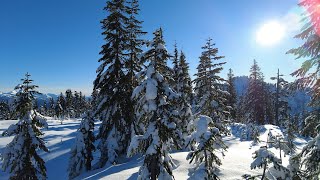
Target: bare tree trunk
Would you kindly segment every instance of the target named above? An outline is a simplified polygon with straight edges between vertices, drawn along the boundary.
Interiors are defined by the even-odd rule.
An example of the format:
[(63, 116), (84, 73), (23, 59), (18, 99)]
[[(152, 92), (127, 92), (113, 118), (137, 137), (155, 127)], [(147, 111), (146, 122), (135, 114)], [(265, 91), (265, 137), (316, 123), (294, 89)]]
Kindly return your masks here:
[(261, 180), (264, 180), (266, 170), (267, 164), (267, 162), (265, 162), (262, 176)]
[(157, 180), (157, 176), (159, 175), (159, 172), (160, 174), (159, 169), (157, 155), (155, 154), (156, 155), (152, 155), (149, 160), (150, 160), (150, 169), (149, 167), (150, 176), (151, 180)]

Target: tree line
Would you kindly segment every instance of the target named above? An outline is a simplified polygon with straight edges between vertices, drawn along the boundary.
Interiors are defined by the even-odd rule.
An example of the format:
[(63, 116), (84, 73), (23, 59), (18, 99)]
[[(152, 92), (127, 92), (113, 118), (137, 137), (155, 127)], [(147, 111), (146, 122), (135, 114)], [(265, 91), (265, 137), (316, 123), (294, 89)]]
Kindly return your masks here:
[[(74, 118), (81, 118), (85, 111), (90, 108), (91, 104), (91, 98), (87, 98), (81, 91), (77, 92), (77, 91), (72, 92), (69, 88), (64, 94), (62, 93), (55, 99), (52, 97), (43, 100), (35, 97), (33, 104), (33, 108), (43, 115), (59, 119)], [(12, 120), (18, 118), (15, 105), (18, 98), (17, 94), (13, 99), (12, 102), (8, 101), (4, 101), (0, 102), (0, 119), (5, 120)]]
[[(221, 161), (215, 152), (227, 150), (221, 136), (229, 135), (228, 124), (239, 121), (252, 124), (252, 138), (256, 136), (255, 126), (268, 123), (283, 126), (292, 122), (288, 105), (285, 99), (288, 89), (311, 87), (312, 100), (310, 105), (315, 108), (306, 119), (305, 127), (311, 127), (313, 140), (298, 154), (292, 158), (297, 167), (293, 172), (295, 176), (315, 178), (319, 173), (319, 148), (316, 143), (319, 139), (319, 83), (318, 74), (306, 74), (311, 68), (320, 63), (314, 58), (318, 53), (309, 55), (310, 49), (299, 48), (288, 51), (298, 56), (304, 53), (312, 57), (307, 62), (310, 66), (303, 65), (301, 69), (293, 73), (299, 79), (287, 89), (288, 84), (278, 73), (275, 78), (277, 84), (274, 91), (264, 82), (264, 78), (256, 61), (251, 68), (249, 87), (245, 95), (237, 100), (233, 80), (233, 72), (229, 70), (228, 79), (221, 78), (221, 72), (226, 62), (211, 38), (207, 39), (202, 49), (194, 80), (191, 80), (186, 55), (175, 46), (173, 55), (167, 50), (162, 28), (156, 29), (153, 33), (153, 38), (148, 41), (143, 39), (142, 21), (138, 20), (139, 7), (138, 0), (127, 1), (123, 0), (109, 0), (104, 9), (108, 14), (106, 18), (101, 21), (105, 43), (102, 47), (100, 62), (94, 84), (91, 107), (85, 107), (85, 112), (76, 137), (76, 143), (72, 149), (69, 164), (69, 178), (73, 179), (85, 171), (101, 168), (109, 164), (116, 164), (120, 158), (139, 154), (143, 156), (143, 162), (139, 170), (138, 179), (174, 179), (173, 168), (174, 163), (170, 155), (171, 150), (188, 150), (190, 154), (186, 158), (196, 164), (194, 172), (204, 172), (204, 179), (218, 179), (217, 166), (221, 165)], [(5, 135), (15, 135), (15, 139), (7, 146), (2, 157), (4, 170), (10, 169), (12, 179), (46, 179), (46, 172), (44, 162), (37, 154), (36, 149), (47, 150), (40, 136), (44, 134), (38, 129), (47, 125), (40, 114), (33, 108), (33, 99), (36, 86), (30, 86), (32, 82), (28, 73), (20, 87), (16, 109), (19, 115), (19, 122), (9, 127)], [(309, 27), (314, 34), (310, 34), (310, 29), (306, 30), (296, 37), (311, 38), (302, 47), (320, 42), (311, 36), (317, 36), (313, 24)], [(65, 101), (66, 106), (63, 115), (74, 116), (78, 115), (70, 104), (70, 94), (66, 94)], [(102, 120), (96, 136), (94, 132), (94, 119)], [(99, 151), (100, 156), (96, 164), (92, 164), (94, 151)], [(23, 145), (26, 152), (20, 151), (20, 141), (27, 141)], [(142, 51), (143, 46), (147, 46), (147, 51)], [(170, 59), (174, 67), (168, 66)], [(263, 149), (255, 155), (263, 154)], [(24, 157), (16, 159), (17, 155)], [(317, 73), (320, 66), (316, 66)], [(63, 101), (58, 100), (61, 106)], [(27, 134), (21, 138), (22, 133)]]

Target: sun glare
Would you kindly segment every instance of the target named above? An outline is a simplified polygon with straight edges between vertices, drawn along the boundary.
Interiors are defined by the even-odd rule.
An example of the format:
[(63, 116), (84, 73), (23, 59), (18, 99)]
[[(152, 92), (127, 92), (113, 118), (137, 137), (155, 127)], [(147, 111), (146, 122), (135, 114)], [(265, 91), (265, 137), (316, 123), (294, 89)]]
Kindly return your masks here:
[(270, 21), (270, 22), (263, 24), (257, 32), (256, 36), (256, 40), (259, 44), (268, 46), (273, 45), (279, 42), (283, 37), (285, 33), (285, 28), (283, 25), (276, 21)]

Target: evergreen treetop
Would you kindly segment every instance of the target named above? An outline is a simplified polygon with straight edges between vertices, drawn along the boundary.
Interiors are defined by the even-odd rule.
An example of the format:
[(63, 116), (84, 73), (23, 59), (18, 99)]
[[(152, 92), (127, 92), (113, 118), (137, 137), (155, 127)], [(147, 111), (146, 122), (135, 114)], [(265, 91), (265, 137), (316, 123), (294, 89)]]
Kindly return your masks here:
[(197, 98), (197, 107), (196, 114), (206, 115), (212, 118), (214, 122), (214, 126), (219, 128), (221, 133), (227, 133), (226, 122), (229, 115), (230, 111), (226, 104), (228, 94), (225, 90), (224, 92), (222, 83), (225, 81), (219, 74), (223, 69), (222, 65), (223, 65), (227, 62), (221, 62), (213, 63), (225, 57), (221, 56), (218, 56), (218, 48), (214, 47), (215, 44), (212, 43), (212, 39), (209, 38), (206, 43), (202, 48), (204, 50), (201, 55), (200, 60), (198, 67), (197, 66), (198, 71), (194, 80), (195, 86), (195, 91)]

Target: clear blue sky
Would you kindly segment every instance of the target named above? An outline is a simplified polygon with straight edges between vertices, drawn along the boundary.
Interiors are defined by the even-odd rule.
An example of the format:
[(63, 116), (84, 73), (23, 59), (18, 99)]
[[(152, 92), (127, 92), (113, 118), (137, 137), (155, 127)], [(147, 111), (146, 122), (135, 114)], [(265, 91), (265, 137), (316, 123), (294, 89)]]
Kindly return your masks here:
[[(100, 21), (107, 15), (102, 9), (107, 1), (103, 0), (1, 0), (0, 6), (0, 91), (6, 92), (12, 90), (26, 72), (30, 73), (42, 92), (49, 92), (58, 93), (69, 88), (90, 94), (92, 87), (92, 83), (96, 76), (95, 70), (98, 66), (99, 52), (103, 43)], [(195, 71), (202, 46), (208, 37), (212, 37), (220, 51), (220, 55), (224, 55), (227, 62), (224, 69), (233, 68), (235, 75), (248, 75), (253, 59), (257, 60), (267, 80), (276, 73), (278, 66), (290, 81), (289, 73), (296, 69), (301, 62), (294, 60), (293, 56), (285, 55), (286, 51), (299, 44), (291, 38), (297, 32), (295, 25), (289, 23), (295, 20), (288, 15), (300, 13), (297, 4), (298, 0), (231, 0), (227, 1), (215, 0), (140, 0), (140, 20), (144, 21), (143, 28), (150, 33), (144, 37), (150, 39), (152, 31), (161, 26), (164, 30), (164, 35), (168, 48), (171, 52), (174, 42), (178, 42), (178, 47), (184, 50), (190, 65), (192, 75)], [(288, 24), (289, 29), (284, 38), (278, 43), (272, 46), (260, 46), (256, 41), (255, 35), (260, 26), (271, 20), (277, 20)], [(223, 76), (227, 75), (225, 70)]]

